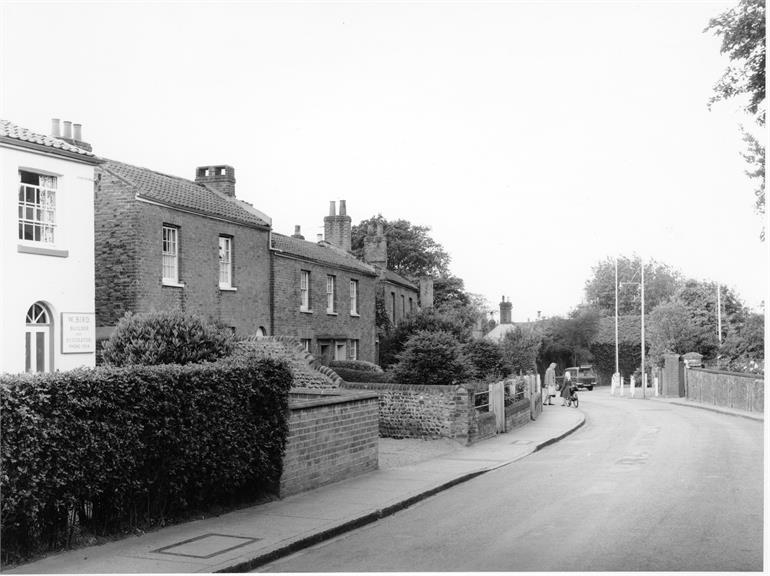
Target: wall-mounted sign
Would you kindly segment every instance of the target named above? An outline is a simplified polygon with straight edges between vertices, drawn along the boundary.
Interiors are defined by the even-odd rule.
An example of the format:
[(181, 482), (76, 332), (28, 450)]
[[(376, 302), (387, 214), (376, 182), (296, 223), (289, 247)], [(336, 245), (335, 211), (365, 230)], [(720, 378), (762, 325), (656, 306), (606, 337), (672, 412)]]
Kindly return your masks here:
[(95, 327), (95, 313), (74, 313), (62, 312), (61, 330), (62, 354), (95, 353), (96, 348)]

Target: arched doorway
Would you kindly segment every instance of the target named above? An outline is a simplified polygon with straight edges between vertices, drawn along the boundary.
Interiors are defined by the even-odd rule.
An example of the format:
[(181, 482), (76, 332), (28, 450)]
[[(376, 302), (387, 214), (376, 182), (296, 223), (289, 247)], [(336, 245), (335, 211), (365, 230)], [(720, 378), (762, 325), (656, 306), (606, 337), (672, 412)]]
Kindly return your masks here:
[(38, 302), (32, 305), (27, 312), (26, 319), (25, 342), (25, 372), (52, 372), (52, 336), (53, 320), (49, 310), (43, 303)]

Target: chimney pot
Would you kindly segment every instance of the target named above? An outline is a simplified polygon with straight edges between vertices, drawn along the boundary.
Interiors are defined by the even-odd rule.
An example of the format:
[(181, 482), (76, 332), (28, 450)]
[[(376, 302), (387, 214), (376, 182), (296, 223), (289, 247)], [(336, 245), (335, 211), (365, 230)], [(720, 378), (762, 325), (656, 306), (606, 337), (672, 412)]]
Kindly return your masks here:
[(346, 214), (346, 201), (344, 200), (340, 200), (339, 203), (339, 215), (341, 216), (345, 216)]
[(323, 240), (323, 234), (319, 233), (317, 235), (317, 241), (320, 242)]
[(214, 165), (210, 166), (197, 167), (195, 182), (217, 191), (231, 197), (235, 197), (235, 185), (236, 181), (233, 167), (228, 165)]
[(73, 124), (73, 139), (77, 141), (81, 141), (82, 139), (82, 135), (81, 128), (82, 130), (82, 125), (78, 123), (74, 123), (76, 124)]
[(295, 234), (300, 234), (300, 229), (301, 229), (300, 225), (295, 225)]
[(59, 139), (60, 135), (60, 119), (56, 118), (52, 118), (51, 136)]
[(64, 121), (63, 126), (64, 124), (64, 130), (63, 137), (66, 139), (72, 139), (72, 132), (71, 128), (72, 126), (72, 122), (70, 121)]
[(330, 207), (329, 216), (336, 216), (336, 210), (335, 201), (330, 201)]

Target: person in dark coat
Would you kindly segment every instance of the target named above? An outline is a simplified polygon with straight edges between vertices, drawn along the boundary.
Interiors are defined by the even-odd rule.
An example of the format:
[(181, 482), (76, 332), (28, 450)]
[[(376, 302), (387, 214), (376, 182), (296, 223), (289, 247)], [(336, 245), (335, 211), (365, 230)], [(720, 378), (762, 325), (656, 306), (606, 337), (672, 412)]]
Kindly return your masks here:
[(560, 391), (561, 396), (563, 401), (562, 406), (569, 406), (571, 403), (570, 399), (571, 395), (571, 390), (570, 392), (571, 384), (571, 375), (569, 371), (565, 372)]

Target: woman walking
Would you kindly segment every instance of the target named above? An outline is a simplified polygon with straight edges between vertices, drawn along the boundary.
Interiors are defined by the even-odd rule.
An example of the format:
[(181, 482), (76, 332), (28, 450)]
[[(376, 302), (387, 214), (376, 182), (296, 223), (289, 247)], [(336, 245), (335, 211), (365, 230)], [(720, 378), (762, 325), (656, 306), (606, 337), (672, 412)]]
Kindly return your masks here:
[(546, 370), (545, 375), (545, 382), (544, 393), (546, 394), (546, 398), (543, 399), (543, 404), (552, 405), (551, 398), (556, 396), (556, 390), (555, 371), (556, 363), (551, 363)]

